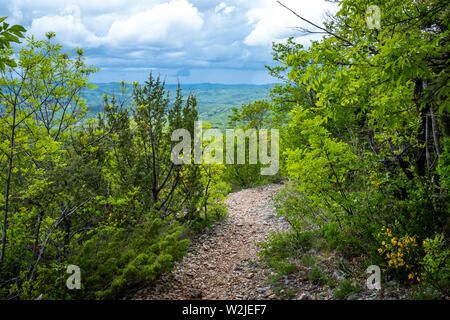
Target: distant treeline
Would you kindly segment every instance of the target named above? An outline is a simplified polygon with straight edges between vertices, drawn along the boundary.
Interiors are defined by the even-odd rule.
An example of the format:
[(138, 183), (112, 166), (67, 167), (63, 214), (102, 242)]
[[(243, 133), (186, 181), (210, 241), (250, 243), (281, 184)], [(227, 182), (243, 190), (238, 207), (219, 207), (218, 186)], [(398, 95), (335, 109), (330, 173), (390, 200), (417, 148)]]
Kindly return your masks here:
[[(181, 88), (185, 95), (191, 92), (197, 97), (199, 114), (200, 119), (210, 122), (215, 126), (228, 121), (228, 116), (231, 112), (232, 107), (239, 106), (256, 100), (269, 99), (270, 90), (274, 87), (274, 84), (257, 85), (247, 84), (238, 84), (232, 85), (220, 84), (205, 83), (201, 84), (182, 84)], [(88, 112), (91, 116), (103, 111), (103, 95), (121, 94), (121, 87), (119, 82), (114, 82), (110, 83), (96, 83), (96, 89), (82, 89), (81, 96), (87, 100)], [(176, 92), (177, 88), (177, 84), (167, 84), (166, 88), (173, 96)], [(126, 97), (131, 99), (132, 88), (132, 84), (127, 84), (127, 89)]]

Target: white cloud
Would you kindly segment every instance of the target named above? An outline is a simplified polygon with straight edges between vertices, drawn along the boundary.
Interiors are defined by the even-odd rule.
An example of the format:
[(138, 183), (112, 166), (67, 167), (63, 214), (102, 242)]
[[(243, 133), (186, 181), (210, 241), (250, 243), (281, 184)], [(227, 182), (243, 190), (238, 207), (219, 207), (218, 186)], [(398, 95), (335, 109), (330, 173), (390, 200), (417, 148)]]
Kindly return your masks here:
[(21, 8), (23, 4), (23, 0), (15, 0), (17, 1), (12, 1), (8, 4), (8, 8), (11, 13), (11, 15), (12, 21), (9, 22), (13, 24), (20, 23), (22, 22), (23, 16), (22, 10)]
[(141, 44), (163, 43), (169, 46), (180, 46), (188, 38), (195, 36), (195, 32), (200, 31), (203, 25), (203, 20), (198, 10), (185, 0), (173, 0), (169, 2), (157, 5), (151, 9), (114, 21), (109, 30), (105, 38), (106, 42), (114, 44), (121, 44), (133, 42), (138, 45)]
[[(249, 35), (245, 38), (244, 43), (249, 46), (265, 46), (270, 45), (274, 41), (278, 41), (286, 38), (296, 33), (294, 27), (308, 27), (310, 30), (315, 28), (308, 25), (286, 9), (274, 1), (265, 1), (264, 6), (250, 10), (247, 14), (248, 23), (252, 25), (253, 29)], [(317, 0), (313, 1), (307, 0), (283, 0), (284, 4), (305, 18), (317, 24), (321, 24), (323, 20), (326, 8), (331, 11), (336, 9), (336, 4), (330, 3), (323, 0)], [(302, 40), (308, 40), (306, 38)]]
[(51, 31), (55, 32), (59, 40), (72, 47), (79, 46), (96, 46), (100, 40), (96, 35), (87, 29), (81, 21), (79, 7), (75, 6), (66, 6), (62, 11), (60, 15), (54, 15), (44, 16), (33, 20), (31, 27), (28, 31), (29, 33), (34, 35), (39, 38), (43, 38), (46, 32)]
[[(54, 31), (59, 41), (70, 46), (97, 47), (101, 45), (122, 46), (131, 45), (138, 47), (154, 44), (176, 47), (180, 47), (193, 36), (200, 31), (203, 25), (203, 19), (197, 9), (186, 0), (174, 0), (164, 3), (158, 4), (151, 8), (139, 12), (126, 14), (109, 13), (91, 17), (82, 20), (80, 7), (73, 5), (66, 5), (57, 15), (47, 15), (34, 19), (28, 32), (42, 39), (47, 31)], [(86, 27), (86, 25), (95, 30), (97, 34)]]
[(215, 9), (215, 13), (217, 13), (225, 8), (226, 8), (226, 3), (224, 2), (222, 2), (218, 5), (217, 5)]
[(227, 6), (227, 4), (225, 2), (221, 2), (220, 4), (215, 7), (215, 13), (219, 13), (223, 12), (225, 14), (231, 14), (229, 13), (233, 12), (236, 7), (232, 6)]
[(230, 14), (233, 10), (234, 12), (235, 7), (231, 6), (230, 7), (226, 7), (224, 10), (225, 15), (226, 14)]
[[(175, 74), (183, 70), (190, 70), (189, 80), (200, 78), (200, 69), (243, 70), (233, 74), (241, 78), (237, 82), (248, 82), (244, 79), (246, 71), (265, 73), (263, 65), (271, 63), (271, 43), (292, 36), (299, 42), (307, 44), (311, 39), (317, 39), (321, 35), (303, 35), (293, 28), (304, 25), (300, 20), (273, 0), (76, 0), (0, 0), (0, 16), (9, 16), (7, 23), (18, 23), (25, 26), (29, 35), (33, 34), (38, 38), (43, 38), (47, 31), (56, 31), (56, 41), (62, 44), (69, 50), (76, 46), (85, 48), (88, 61), (109, 74), (101, 78), (111, 81), (130, 73), (129, 79), (135, 76), (142, 70), (158, 68), (162, 74)], [(280, 0), (285, 4), (312, 21), (319, 23), (323, 20), (324, 9), (337, 7), (322, 0)]]

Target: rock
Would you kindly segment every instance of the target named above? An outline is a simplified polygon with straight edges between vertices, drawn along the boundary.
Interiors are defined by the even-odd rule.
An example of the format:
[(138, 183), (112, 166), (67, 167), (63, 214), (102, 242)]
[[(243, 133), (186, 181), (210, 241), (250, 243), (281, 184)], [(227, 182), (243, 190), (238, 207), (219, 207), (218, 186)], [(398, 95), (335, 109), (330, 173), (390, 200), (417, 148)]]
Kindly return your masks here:
[[(264, 285), (271, 271), (265, 272), (260, 263), (257, 254), (259, 250), (255, 243), (265, 241), (269, 233), (289, 230), (290, 226), (285, 220), (276, 218), (270, 197), (274, 195), (283, 186), (279, 185), (270, 185), (262, 187), (243, 190), (229, 194), (225, 201), (229, 215), (226, 220), (216, 222), (211, 229), (205, 229), (204, 233), (194, 238), (188, 249), (188, 253), (172, 272), (167, 275), (162, 276), (157, 285), (135, 295), (135, 299), (165, 300), (182, 299), (203, 299), (207, 298), (212, 300), (259, 299), (278, 299), (270, 285)], [(297, 285), (296, 275), (292, 280), (286, 277), (281, 282), (289, 280), (290, 287)], [(271, 215), (270, 220), (264, 218)], [(278, 275), (273, 272), (272, 277)]]
[(387, 286), (393, 287), (397, 286), (397, 285), (396, 281), (392, 280), (388, 282), (387, 281)]
[(263, 293), (270, 289), (270, 286), (264, 286), (266, 287), (261, 287), (256, 290), (260, 293)]
[(302, 293), (298, 298), (298, 300), (309, 300), (309, 296), (305, 293)]
[(189, 294), (190, 298), (194, 299), (198, 299), (202, 298), (202, 292), (200, 290), (192, 289)]
[(345, 278), (342, 272), (338, 271), (339, 270), (334, 270), (333, 274), (334, 278), (335, 278), (340, 281), (344, 280)]
[(347, 300), (358, 300), (358, 295), (356, 294), (350, 294), (347, 298)]

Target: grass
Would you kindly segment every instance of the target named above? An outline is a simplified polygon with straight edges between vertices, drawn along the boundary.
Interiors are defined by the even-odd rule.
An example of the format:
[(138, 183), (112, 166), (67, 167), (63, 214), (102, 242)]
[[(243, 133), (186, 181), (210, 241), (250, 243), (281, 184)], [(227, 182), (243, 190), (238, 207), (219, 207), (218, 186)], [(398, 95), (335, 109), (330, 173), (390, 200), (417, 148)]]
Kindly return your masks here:
[(352, 297), (352, 295), (355, 295), (362, 291), (362, 288), (356, 281), (348, 279), (345, 279), (339, 283), (334, 291), (334, 298), (337, 300), (342, 300), (347, 299)]

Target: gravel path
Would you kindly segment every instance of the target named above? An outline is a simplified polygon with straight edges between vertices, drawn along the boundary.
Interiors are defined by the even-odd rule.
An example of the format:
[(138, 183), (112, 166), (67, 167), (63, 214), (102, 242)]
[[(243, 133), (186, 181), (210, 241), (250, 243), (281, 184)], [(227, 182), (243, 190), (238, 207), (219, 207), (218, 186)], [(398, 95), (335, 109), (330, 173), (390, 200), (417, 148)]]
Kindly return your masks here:
[(274, 215), (274, 209), (271, 204), (271, 197), (283, 186), (279, 185), (267, 185), (260, 187), (243, 190), (229, 195), (225, 202), (228, 208), (229, 218), (222, 222), (216, 223), (210, 231), (205, 233), (192, 243), (185, 258), (179, 263), (171, 273), (163, 276), (156, 287), (142, 289), (135, 294), (134, 299), (212, 299), (272, 299), (276, 298), (272, 291), (264, 284), (267, 279), (266, 272), (259, 265), (257, 254), (258, 249), (253, 243), (264, 241), (271, 231), (277, 231), (289, 228), (288, 224)]

